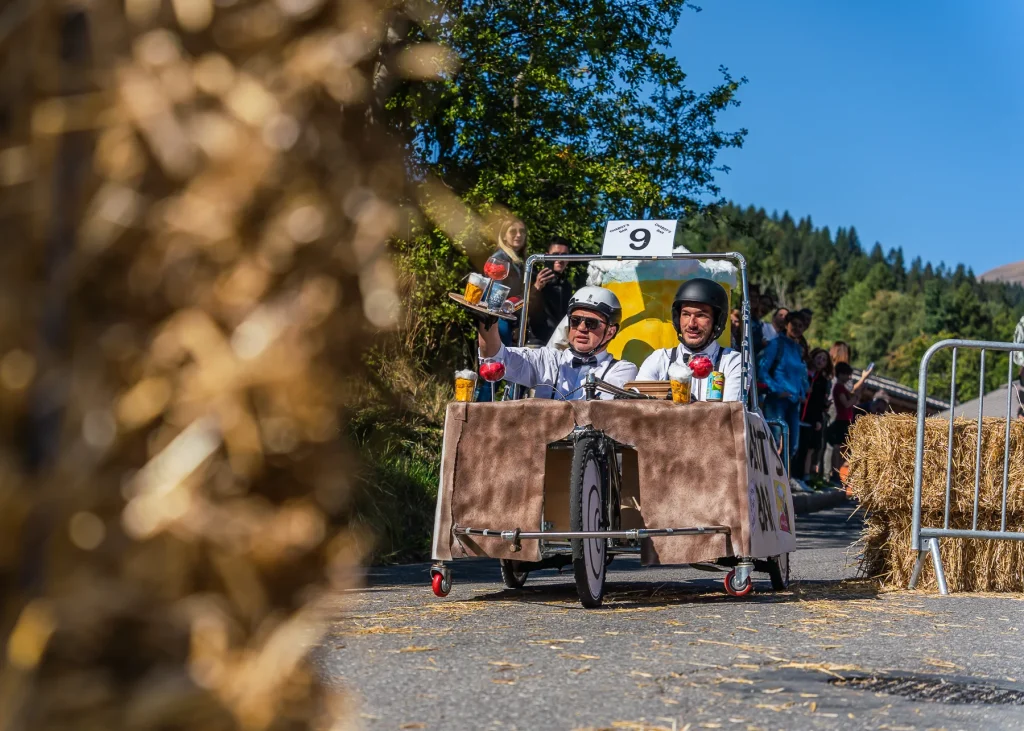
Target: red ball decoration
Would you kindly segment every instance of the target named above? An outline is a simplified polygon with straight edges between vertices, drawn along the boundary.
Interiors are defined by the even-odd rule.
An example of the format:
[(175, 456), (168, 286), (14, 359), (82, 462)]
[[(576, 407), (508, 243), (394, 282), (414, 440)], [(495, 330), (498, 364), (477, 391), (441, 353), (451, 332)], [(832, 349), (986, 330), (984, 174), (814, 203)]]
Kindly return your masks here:
[(700, 355), (691, 359), (688, 364), (693, 373), (694, 377), (699, 378), (705, 378), (712, 372), (713, 366), (711, 359), (706, 356)]
[(497, 362), (487, 362), (480, 365), (479, 373), (484, 380), (490, 382), (496, 382), (501, 380), (505, 373), (505, 367), (503, 363)]

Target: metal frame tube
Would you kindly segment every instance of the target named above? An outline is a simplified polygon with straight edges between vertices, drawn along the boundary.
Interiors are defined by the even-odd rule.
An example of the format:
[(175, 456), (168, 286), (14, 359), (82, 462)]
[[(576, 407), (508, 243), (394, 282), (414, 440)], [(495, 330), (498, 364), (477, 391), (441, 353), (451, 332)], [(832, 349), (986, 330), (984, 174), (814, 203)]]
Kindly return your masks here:
[(951, 488), (952, 480), (952, 465), (954, 430), (954, 420), (956, 400), (956, 376), (957, 356), (958, 350), (954, 347), (952, 351), (951, 384), (949, 427), (947, 450), (947, 473), (944, 512), (944, 527), (949, 528)]
[(985, 358), (986, 352), (985, 348), (981, 348), (978, 422), (976, 442), (976, 463), (972, 527), (973, 531), (977, 529), (980, 494), (980, 479), (983, 437), (984, 394), (985, 378)]
[(1010, 451), (1011, 416), (1013, 389), (1013, 356), (1008, 354), (1007, 408), (1006, 413), (1006, 421), (1004, 443), (1004, 467), (1001, 502), (1001, 531), (1006, 531), (1006, 514), (1008, 487), (1009, 457)]
[(463, 528), (453, 528), (453, 535), (460, 535), (502, 538), (506, 541), (525, 540), (612, 538), (635, 540), (654, 537), (680, 537), (715, 534), (731, 535), (731, 529), (727, 526), (709, 526), (701, 527), (650, 529), (637, 529), (610, 531), (554, 531), (532, 532), (525, 531)]

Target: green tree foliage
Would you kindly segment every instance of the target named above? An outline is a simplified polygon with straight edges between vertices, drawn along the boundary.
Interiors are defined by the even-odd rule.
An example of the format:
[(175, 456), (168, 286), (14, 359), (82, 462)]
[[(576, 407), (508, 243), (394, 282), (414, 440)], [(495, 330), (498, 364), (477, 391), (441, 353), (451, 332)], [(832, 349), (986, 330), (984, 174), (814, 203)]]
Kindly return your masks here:
[[(787, 213), (768, 215), (764, 210), (726, 205), (715, 214), (696, 217), (686, 223), (682, 242), (693, 251), (738, 250), (747, 257), (752, 279), (782, 305), (815, 309), (814, 323), (808, 337), (813, 345), (828, 346), (837, 339), (850, 343), (855, 366), (874, 361), (880, 373), (916, 388), (920, 359), (931, 344), (947, 337), (1004, 341), (1011, 339), (1015, 322), (1024, 312), (1024, 286), (978, 281), (971, 270), (961, 265), (951, 269), (941, 262), (937, 267), (916, 257), (907, 269), (902, 248), (886, 250), (878, 242), (866, 253), (854, 227), (838, 229), (833, 240), (827, 228), (815, 229), (809, 217), (796, 221)], [(958, 399), (972, 399), (978, 392), (981, 373), (979, 355), (962, 353), (957, 364)], [(929, 380), (929, 393), (948, 400), (951, 357), (944, 354), (936, 359)], [(1006, 381), (1008, 365), (1007, 357), (990, 353), (986, 362), (986, 390)]]
[[(514, 0), (502, 3), (463, 0), (448, 2), (428, 26), (427, 38), (451, 50), (460, 61), (460, 70), (428, 84), (396, 82), (384, 111), (389, 124), (404, 138), (422, 180), (438, 180), (473, 211), (484, 212), (497, 204), (518, 214), (528, 224), (533, 251), (542, 248), (548, 235), (564, 235), (580, 250), (597, 251), (597, 234), (606, 219), (676, 217), (700, 209), (699, 201), (720, 194), (714, 180), (717, 153), (724, 148), (740, 146), (746, 131), (722, 132), (715, 122), (722, 110), (738, 104), (736, 93), (745, 79), (735, 79), (722, 67), (720, 83), (703, 93), (688, 88), (684, 71), (666, 49), (688, 3), (682, 0), (640, 3), (623, 0), (578, 0), (563, 6)], [(440, 345), (456, 337), (465, 324), (454, 309), (439, 303), (471, 266), (464, 243), (439, 219), (418, 226), (399, 242), (415, 311), (423, 316), (414, 343), (424, 361), (445, 357)]]

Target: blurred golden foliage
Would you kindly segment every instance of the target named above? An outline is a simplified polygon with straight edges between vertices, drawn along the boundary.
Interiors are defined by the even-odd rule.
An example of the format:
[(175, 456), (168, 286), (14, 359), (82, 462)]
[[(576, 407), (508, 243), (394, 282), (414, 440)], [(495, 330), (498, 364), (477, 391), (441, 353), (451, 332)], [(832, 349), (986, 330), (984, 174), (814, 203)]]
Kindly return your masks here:
[(0, 210), (5, 236), (0, 258), (0, 568), (6, 642), (0, 684), (0, 729), (264, 729), (342, 727), (350, 702), (328, 693), (306, 661), (319, 636), (325, 596), (356, 581), (372, 539), (343, 519), (351, 497), (352, 456), (339, 434), (338, 416), (366, 347), (404, 318), (386, 242), (408, 219), (409, 182), (401, 148), (377, 122), (390, 80), (435, 78), (455, 72), (457, 61), (433, 44), (405, 45), (407, 24), (430, 19), (430, 5), (370, 0), (100, 0), (73, 2), (10, 0), (0, 12)]

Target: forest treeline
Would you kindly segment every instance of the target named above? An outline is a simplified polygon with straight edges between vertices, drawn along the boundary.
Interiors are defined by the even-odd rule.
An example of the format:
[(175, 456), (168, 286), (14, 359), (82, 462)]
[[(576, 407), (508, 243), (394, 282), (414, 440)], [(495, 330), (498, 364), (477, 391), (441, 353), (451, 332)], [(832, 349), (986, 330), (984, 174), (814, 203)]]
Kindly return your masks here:
[[(916, 257), (908, 262), (901, 246), (886, 249), (877, 241), (869, 249), (861, 241), (854, 226), (831, 232), (828, 227), (816, 227), (810, 216), (796, 220), (788, 213), (768, 213), (762, 208), (725, 205), (683, 223), (681, 241), (690, 251), (739, 251), (746, 256), (752, 280), (774, 296), (780, 305), (812, 308), (815, 317), (808, 338), (813, 344), (827, 346), (839, 339), (851, 344), (855, 366), (875, 362), (879, 373), (916, 388), (921, 357), (935, 341), (952, 337), (1006, 342), (1012, 339), (1015, 324), (1024, 312), (1024, 287), (1018, 284), (979, 281), (972, 270), (959, 263), (953, 267)], [(958, 363), (957, 381), (961, 400), (978, 394), (980, 359), (969, 355)], [(986, 387), (992, 389), (1007, 378), (1006, 357), (990, 355), (987, 360)], [(949, 398), (948, 363), (940, 357), (928, 390), (934, 395)]]

